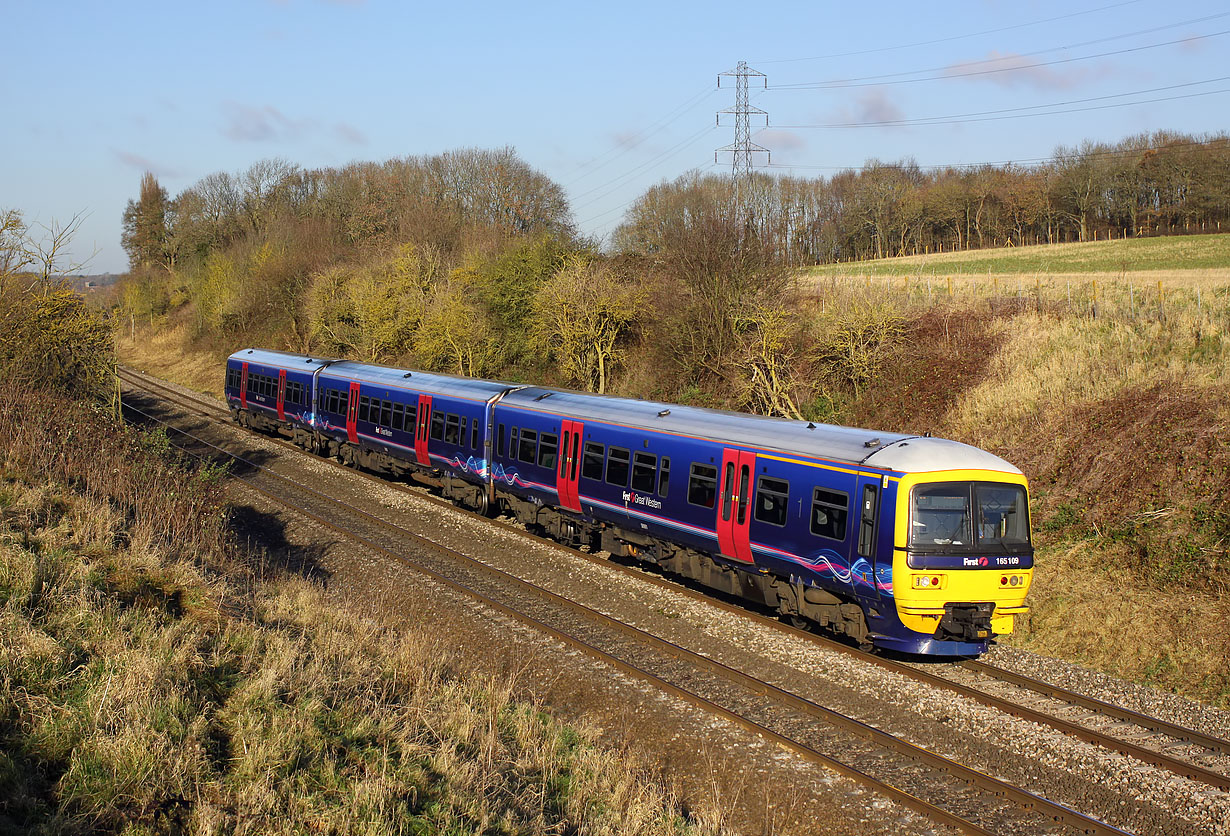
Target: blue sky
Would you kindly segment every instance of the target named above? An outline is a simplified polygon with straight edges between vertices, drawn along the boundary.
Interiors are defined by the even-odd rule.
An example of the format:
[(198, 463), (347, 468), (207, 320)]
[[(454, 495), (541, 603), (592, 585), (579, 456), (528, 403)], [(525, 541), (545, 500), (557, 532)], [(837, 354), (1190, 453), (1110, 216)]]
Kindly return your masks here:
[[(122, 272), (128, 264), (119, 243), (121, 214), (145, 170), (153, 171), (172, 196), (213, 171), (237, 171), (274, 156), (308, 168), (439, 152), (458, 147), (514, 147), (531, 164), (566, 187), (582, 232), (604, 236), (646, 187), (694, 168), (713, 169), (714, 149), (734, 139), (729, 116), (716, 128), (714, 112), (734, 104), (733, 79), (716, 88), (717, 75), (744, 60), (768, 76), (769, 90), (753, 88), (753, 104), (768, 111), (771, 127), (753, 138), (770, 149), (776, 170), (812, 176), (877, 159), (912, 157), (923, 165), (1032, 160), (1084, 139), (1115, 141), (1132, 133), (1162, 129), (1199, 133), (1230, 130), (1230, 9), (1223, 0), (1168, 4), (1095, 0), (845, 4), (752, 2), (480, 3), (303, 0), (230, 2), (1, 2), (6, 57), (0, 92), (7, 111), (0, 134), (0, 209), (20, 209), (30, 223), (47, 224), (88, 212), (75, 243), (75, 256), (99, 249), (89, 272)], [(936, 124), (898, 123), (939, 117)]]

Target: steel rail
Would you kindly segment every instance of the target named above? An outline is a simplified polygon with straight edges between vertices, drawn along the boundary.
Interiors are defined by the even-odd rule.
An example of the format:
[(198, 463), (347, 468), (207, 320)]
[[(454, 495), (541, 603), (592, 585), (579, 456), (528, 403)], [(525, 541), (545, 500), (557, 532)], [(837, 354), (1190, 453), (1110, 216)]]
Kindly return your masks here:
[[(300, 483), (179, 428), (130, 404), (130, 409), (224, 455), (379, 526), (546, 599), (559, 606), (629, 636), (675, 658), (732, 681), (751, 692), (773, 698), (781, 704), (855, 734), (882, 747), (928, 765), (996, 797), (1009, 799), (1021, 808), (1037, 812), (1089, 836), (1121, 836), (1129, 832), (984, 773), (788, 691), (546, 589)], [(358, 533), (328, 521), (255, 485), (250, 478), (239, 476), (250, 487), (281, 504), (306, 515), (321, 524), (454, 588), (495, 605), (501, 612), (546, 629), (551, 634), (562, 639), (565, 635), (530, 615), (521, 613), (406, 557), (387, 550)], [(794, 751), (813, 753), (807, 757), (825, 759), (826, 766), (838, 762), (800, 742), (784, 736), (746, 717), (738, 722), (771, 732), (766, 736)], [(989, 833), (985, 829), (945, 811), (942, 821), (973, 833)], [(720, 715), (741, 716), (685, 689), (672, 686), (670, 690), (721, 708)], [(915, 802), (942, 810), (898, 788), (891, 788), (905, 797), (891, 796), (905, 805)], [(619, 660), (619, 668), (661, 682), (658, 676)], [(564, 640), (612, 659), (617, 658), (573, 636)], [(892, 786), (867, 775), (879, 790)], [(844, 766), (850, 776), (866, 774), (852, 767)]]

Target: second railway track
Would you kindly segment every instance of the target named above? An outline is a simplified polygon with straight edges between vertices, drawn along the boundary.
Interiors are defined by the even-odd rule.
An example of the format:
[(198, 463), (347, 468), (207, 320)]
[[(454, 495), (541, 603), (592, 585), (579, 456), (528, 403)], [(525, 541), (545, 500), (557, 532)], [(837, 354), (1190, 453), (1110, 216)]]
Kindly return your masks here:
[[(1070, 729), (1064, 727), (1066, 722), (1043, 714), (1035, 708), (1029, 708), (952, 681), (944, 676), (893, 660), (867, 656), (826, 638), (800, 632), (760, 615), (705, 597), (706, 603), (736, 610), (745, 618), (842, 653), (852, 653), (855, 657), (933, 686), (956, 692), (1002, 711), (1063, 730), (1084, 740), (1098, 743), (1149, 763), (1169, 769), (1180, 775), (1218, 787), (1226, 787), (1225, 776), (1191, 763), (1073, 725)], [(972, 781), (976, 787), (980, 782), (993, 795), (1013, 799), (1021, 806), (1045, 811), (1046, 815), (1034, 825), (1039, 827), (1048, 819), (1061, 820), (1078, 832), (1120, 832), (1114, 828), (1060, 805), (1049, 806), (1050, 802), (1019, 790), (1004, 782), (983, 775), (946, 759), (931, 760), (929, 769), (942, 768), (950, 775), (959, 775), (962, 781)], [(718, 677), (743, 689), (772, 696), (779, 710), (808, 717), (813, 727), (820, 718), (827, 724), (840, 723), (839, 716), (830, 716), (829, 710), (807, 699), (692, 653), (687, 665), (693, 672), (684, 676), (685, 680), (696, 676), (695, 670), (705, 670), (708, 677)], [(186, 395), (131, 371), (125, 371), (124, 376), (129, 384), (144, 389), (181, 405), (190, 404), (189, 409), (210, 420), (229, 420), (229, 414), (223, 405), (197, 396)], [(843, 718), (853, 723), (844, 733), (856, 734), (882, 748), (886, 747), (900, 756), (907, 753), (913, 762), (926, 762), (935, 755), (919, 750), (908, 743), (850, 718)], [(1189, 730), (1176, 728), (1140, 715), (1138, 725), (1193, 745), (1207, 745), (1209, 752), (1225, 754), (1224, 741)], [(670, 588), (677, 594), (695, 597), (699, 593), (650, 574), (613, 564), (598, 557), (534, 538), (534, 543), (560, 549), (572, 555), (599, 562), (618, 571), (633, 573), (641, 580)], [(1000, 814), (983, 813), (982, 818), (995, 824), (993, 833), (1017, 830), (1011, 817), (1005, 818)], [(671, 656), (675, 661), (667, 664), (666, 669), (681, 664), (680, 659), (692, 652), (672, 644), (669, 648), (659, 645), (655, 653)], [(1045, 693), (1047, 698), (1063, 700), (1062, 690), (1048, 684), (1025, 682), (1018, 686)], [(365, 525), (380, 527), (381, 519), (354, 507), (350, 516), (366, 519)], [(627, 625), (621, 628), (612, 620), (602, 629), (622, 631), (624, 644), (630, 641)], [(526, 582), (505, 580), (521, 590), (511, 600), (523, 599), (529, 590), (521, 585)], [(501, 523), (489, 523), (522, 537), (528, 536), (521, 529)], [(962, 797), (966, 794), (950, 788), (940, 793), (949, 799)], [(641, 645), (663, 641), (646, 635), (634, 639)], [(910, 784), (908, 767), (901, 777), (891, 779), (894, 783)], [(853, 751), (848, 743), (829, 743), (841, 751)], [(413, 492), (420, 499), (448, 505), (452, 504)], [(784, 715), (776, 720), (788, 727), (794, 722)], [(1118, 722), (1123, 722), (1125, 710), (1110, 706), (1119, 715)], [(883, 757), (867, 755), (873, 760), (884, 761)], [(563, 606), (562, 599), (553, 602), (553, 606)], [(481, 571), (472, 565), (469, 571)], [(970, 801), (956, 803), (957, 808)], [(383, 484), (393, 486), (389, 482), (378, 480)]]

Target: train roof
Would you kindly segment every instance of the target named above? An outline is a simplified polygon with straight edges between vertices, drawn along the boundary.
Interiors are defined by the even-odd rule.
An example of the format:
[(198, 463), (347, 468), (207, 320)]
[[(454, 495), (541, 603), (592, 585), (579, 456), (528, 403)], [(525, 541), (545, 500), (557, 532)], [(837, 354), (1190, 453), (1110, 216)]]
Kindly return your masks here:
[(441, 374), (405, 370), (346, 360), (261, 349), (246, 349), (233, 353), (229, 359), (313, 371), (327, 364), (322, 376), (337, 375), (381, 385), (484, 400), (506, 391), (502, 404), (560, 415), (567, 418), (599, 420), (617, 424), (633, 424), (664, 432), (791, 454), (901, 472), (927, 472), (962, 469), (995, 471), (1019, 475), (1021, 471), (1002, 458), (976, 447), (945, 439), (893, 433), (680, 405)]
[(556, 414), (576, 420), (588, 419), (650, 427), (655, 430), (779, 452), (902, 472), (923, 472), (959, 469), (978, 469), (1020, 474), (1020, 470), (1001, 458), (973, 446), (944, 439), (863, 429), (689, 406), (589, 394), (538, 387), (525, 387), (505, 395), (500, 404)]
[(322, 377), (337, 375), (373, 384), (482, 400), (484, 401), (517, 385), (510, 383), (443, 374), (407, 370), (351, 361), (341, 361), (332, 364), (322, 373)]
[(314, 372), (323, 363), (335, 362), (334, 358), (313, 356), (299, 353), (255, 348), (251, 349), (243, 349), (232, 354), (228, 360), (276, 366), (310, 372)]

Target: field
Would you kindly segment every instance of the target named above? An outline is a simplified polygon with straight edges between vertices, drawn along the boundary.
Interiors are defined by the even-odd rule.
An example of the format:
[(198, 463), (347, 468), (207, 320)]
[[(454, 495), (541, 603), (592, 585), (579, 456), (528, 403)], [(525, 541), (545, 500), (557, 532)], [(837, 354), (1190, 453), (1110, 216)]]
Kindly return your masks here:
[(911, 277), (918, 280), (942, 281), (951, 276), (955, 280), (988, 283), (998, 279), (1004, 286), (1015, 285), (1019, 277), (1029, 286), (1038, 278), (1052, 282), (1068, 280), (1086, 282), (1093, 280), (1155, 284), (1160, 280), (1166, 287), (1207, 288), (1230, 284), (1230, 234), (1132, 239), (964, 251), (826, 265), (810, 268), (805, 275), (817, 279), (837, 277), (880, 278)]

